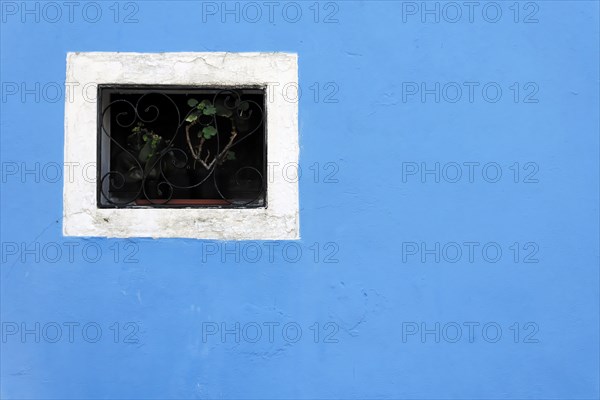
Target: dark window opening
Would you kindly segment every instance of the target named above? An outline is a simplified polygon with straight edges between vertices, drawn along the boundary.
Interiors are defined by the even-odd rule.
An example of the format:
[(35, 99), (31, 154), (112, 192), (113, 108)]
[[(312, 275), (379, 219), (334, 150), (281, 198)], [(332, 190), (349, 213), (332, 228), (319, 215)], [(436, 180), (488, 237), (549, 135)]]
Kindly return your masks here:
[(113, 208), (184, 207), (251, 208), (266, 207), (266, 160), (265, 95), (264, 88), (204, 88), (160, 86), (99, 85), (98, 90), (98, 161), (97, 200), (99, 208)]

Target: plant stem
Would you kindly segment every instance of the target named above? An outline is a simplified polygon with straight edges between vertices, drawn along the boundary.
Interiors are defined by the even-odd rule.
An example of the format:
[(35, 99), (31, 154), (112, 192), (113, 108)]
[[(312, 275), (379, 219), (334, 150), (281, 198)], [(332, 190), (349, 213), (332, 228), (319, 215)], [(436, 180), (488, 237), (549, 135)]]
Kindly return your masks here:
[(234, 141), (237, 136), (237, 129), (233, 125), (229, 140), (227, 144), (224, 148), (218, 155), (213, 158), (211, 162), (207, 164), (208, 160), (210, 156), (210, 150), (208, 150), (206, 158), (203, 160), (201, 157), (203, 146), (206, 140), (202, 137), (198, 146), (198, 152), (194, 151), (194, 149), (191, 141), (190, 132), (191, 127), (197, 123), (193, 122), (186, 126), (186, 138), (189, 149), (194, 159), (200, 163), (205, 169), (210, 170), (216, 162), (220, 161), (227, 153), (232, 146)]

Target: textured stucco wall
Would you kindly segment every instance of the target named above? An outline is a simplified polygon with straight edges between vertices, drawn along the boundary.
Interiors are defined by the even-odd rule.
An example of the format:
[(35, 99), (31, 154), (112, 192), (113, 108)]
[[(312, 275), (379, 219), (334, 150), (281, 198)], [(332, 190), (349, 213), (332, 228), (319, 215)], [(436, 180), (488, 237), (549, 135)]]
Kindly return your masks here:
[[(72, 12), (60, 1), (61, 17), (43, 3), (27, 2), (32, 14), (23, 14), (21, 2), (2, 2), (0, 49), (2, 91), (1, 114), (1, 303), (2, 339), (0, 389), (2, 398), (523, 398), (599, 398), (598, 278), (598, 3), (590, 1), (520, 2), (515, 13), (512, 2), (501, 2), (498, 20), (492, 3), (481, 2), (472, 12), (460, 2), (461, 19), (447, 3), (425, 2), (437, 15), (423, 13), (423, 2), (365, 1), (277, 3), (271, 11), (259, 1), (260, 15), (241, 3), (227, 2), (227, 14), (220, 2), (165, 1), (80, 3)], [(187, 239), (135, 240), (62, 237), (63, 177), (55, 178), (55, 166), (63, 162), (65, 98), (53, 91), (64, 87), (66, 54), (79, 51), (167, 52), (190, 51), (275, 51), (299, 54), (300, 203), (301, 241), (218, 242)], [(65, 170), (67, 179), (89, 173), (81, 163)], [(457, 325), (463, 334), (455, 341)]]

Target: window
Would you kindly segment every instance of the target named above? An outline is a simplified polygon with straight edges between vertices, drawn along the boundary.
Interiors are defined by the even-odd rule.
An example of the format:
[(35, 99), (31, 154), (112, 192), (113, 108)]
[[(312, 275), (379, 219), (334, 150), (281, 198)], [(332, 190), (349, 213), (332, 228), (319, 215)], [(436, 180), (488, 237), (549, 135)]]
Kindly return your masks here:
[(98, 204), (99, 208), (182, 207), (265, 207), (267, 178), (266, 141), (264, 122), (265, 96), (264, 88), (205, 88), (150, 86), (126, 86), (98, 85), (98, 96)]
[[(186, 238), (235, 240), (299, 240), (299, 215), (298, 182), (286, 179), (280, 168), (298, 163), (298, 103), (290, 100), (282, 91), (298, 85), (297, 55), (285, 53), (94, 53), (69, 53), (67, 57), (67, 84), (71, 92), (65, 103), (65, 164), (72, 170), (82, 169), (87, 172), (64, 180), (63, 233), (67, 236)], [(90, 165), (96, 167), (96, 180), (88, 180)]]

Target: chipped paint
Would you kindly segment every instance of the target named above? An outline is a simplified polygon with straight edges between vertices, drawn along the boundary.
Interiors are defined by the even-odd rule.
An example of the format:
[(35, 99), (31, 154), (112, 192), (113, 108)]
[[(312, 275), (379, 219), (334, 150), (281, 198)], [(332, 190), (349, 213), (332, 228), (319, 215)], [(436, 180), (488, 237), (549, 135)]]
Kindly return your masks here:
[[(89, 84), (157, 84), (224, 86), (259, 85), (267, 88), (267, 158), (269, 162), (284, 164), (298, 162), (298, 104), (285, 99), (283, 93), (270, 88), (298, 82), (297, 55), (286, 53), (94, 53), (69, 53), (67, 57), (67, 83), (83, 86)], [(235, 240), (299, 240), (299, 216), (298, 183), (287, 180), (280, 173), (270, 177), (267, 193), (268, 208), (259, 209), (98, 209), (96, 203), (96, 183), (83, 179), (72, 181), (65, 180), (63, 232), (65, 236), (180, 238)], [(97, 157), (97, 105), (81, 92), (72, 99), (67, 99), (65, 109), (65, 163), (95, 164)]]

